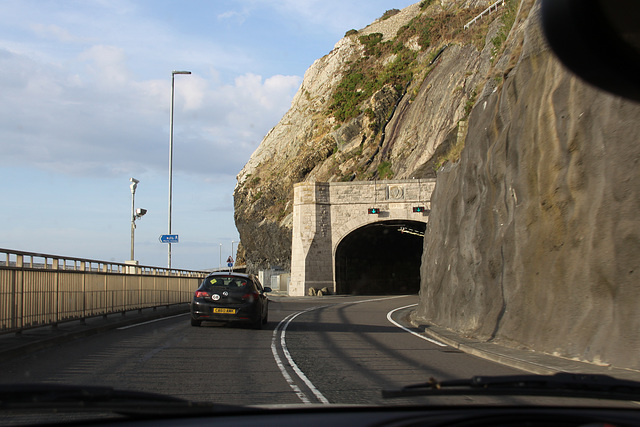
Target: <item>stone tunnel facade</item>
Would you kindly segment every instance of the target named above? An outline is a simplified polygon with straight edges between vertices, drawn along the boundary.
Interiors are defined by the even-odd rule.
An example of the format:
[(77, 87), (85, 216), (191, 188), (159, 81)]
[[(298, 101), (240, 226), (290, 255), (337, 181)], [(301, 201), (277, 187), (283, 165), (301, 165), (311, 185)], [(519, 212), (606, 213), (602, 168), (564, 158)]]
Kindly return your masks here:
[[(410, 180), (397, 180), (350, 182), (305, 182), (294, 185), (293, 226), (291, 268), (291, 278), (289, 286), (289, 296), (305, 296), (310, 288), (321, 289), (327, 287), (332, 293), (336, 291), (336, 251), (341, 241), (352, 232), (366, 225), (375, 223), (402, 220), (424, 223), (428, 222), (431, 196), (435, 186), (435, 179), (414, 179)], [(369, 209), (378, 209), (373, 214)]]

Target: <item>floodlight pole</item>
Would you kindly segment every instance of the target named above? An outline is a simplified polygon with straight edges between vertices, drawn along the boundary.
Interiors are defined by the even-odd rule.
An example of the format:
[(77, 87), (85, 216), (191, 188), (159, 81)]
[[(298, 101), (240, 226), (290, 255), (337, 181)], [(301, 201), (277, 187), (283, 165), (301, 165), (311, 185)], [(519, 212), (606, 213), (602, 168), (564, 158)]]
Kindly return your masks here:
[[(176, 74), (191, 74), (191, 71), (172, 71), (171, 90), (170, 122), (170, 130), (169, 153), (169, 186), (168, 209), (168, 234), (170, 235), (172, 231), (172, 177), (173, 151), (173, 120), (174, 112), (173, 114), (174, 106), (174, 78)], [(171, 243), (168, 243), (168, 268), (171, 269)]]
[(131, 237), (130, 258), (132, 262), (135, 258), (134, 257), (134, 239), (135, 221), (136, 217), (135, 210), (135, 193), (139, 180), (132, 177), (130, 179), (131, 184), (130, 185), (132, 199), (131, 208)]

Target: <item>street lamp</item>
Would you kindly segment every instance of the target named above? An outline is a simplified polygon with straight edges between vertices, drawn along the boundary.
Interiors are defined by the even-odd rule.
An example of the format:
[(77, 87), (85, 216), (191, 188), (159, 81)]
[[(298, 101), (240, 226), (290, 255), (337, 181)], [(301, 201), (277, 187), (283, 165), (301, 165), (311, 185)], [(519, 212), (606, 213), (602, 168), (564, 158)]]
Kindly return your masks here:
[(135, 192), (139, 181), (131, 176), (130, 181), (131, 182), (130, 186), (132, 198), (131, 213), (131, 242), (130, 255), (132, 262), (134, 259), (134, 240), (135, 220), (140, 218), (147, 213), (147, 209), (135, 209)]
[[(168, 234), (171, 235), (172, 229), (171, 225), (172, 221), (172, 174), (173, 152), (173, 120), (174, 98), (174, 78), (176, 74), (191, 74), (191, 71), (172, 71), (171, 94), (170, 119), (170, 131), (169, 164), (169, 189), (168, 212)], [(168, 243), (168, 268), (171, 269), (171, 243)]]

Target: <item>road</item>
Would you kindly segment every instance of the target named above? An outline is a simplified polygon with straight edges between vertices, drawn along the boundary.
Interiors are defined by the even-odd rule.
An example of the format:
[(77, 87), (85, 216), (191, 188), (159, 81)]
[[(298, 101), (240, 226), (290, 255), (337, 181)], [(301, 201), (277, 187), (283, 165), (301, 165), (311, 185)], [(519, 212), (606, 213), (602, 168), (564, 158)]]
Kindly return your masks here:
[[(383, 401), (380, 390), (425, 381), (432, 377), (439, 379), (467, 378), (476, 375), (506, 375), (520, 372), (427, 340), (401, 327), (408, 312), (417, 302), (416, 295), (385, 297), (327, 296), (320, 298), (271, 297), (269, 323), (263, 330), (205, 322), (202, 327), (190, 327), (188, 314), (125, 327), (37, 352), (19, 360), (10, 360), (0, 365), (0, 380), (4, 383), (30, 383), (35, 382), (106, 385), (118, 388), (163, 393), (192, 400), (236, 404), (362, 403), (373, 404), (398, 404), (406, 401)], [(464, 403), (475, 402), (477, 398), (465, 397)]]

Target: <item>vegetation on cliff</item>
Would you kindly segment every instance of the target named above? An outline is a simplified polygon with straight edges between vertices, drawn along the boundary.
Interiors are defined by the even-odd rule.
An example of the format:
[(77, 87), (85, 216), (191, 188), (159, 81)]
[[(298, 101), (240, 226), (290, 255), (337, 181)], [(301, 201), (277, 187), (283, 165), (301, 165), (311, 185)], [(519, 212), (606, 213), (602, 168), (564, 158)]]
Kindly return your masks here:
[[(398, 93), (403, 93), (415, 74), (425, 77), (428, 73), (436, 56), (442, 52), (442, 47), (452, 43), (465, 43), (479, 41), (486, 35), (487, 25), (479, 24), (466, 31), (463, 28), (465, 23), (480, 12), (481, 8), (442, 11), (438, 13), (420, 13), (405, 25), (401, 27), (393, 39), (383, 41), (383, 33), (370, 33), (358, 36), (358, 32), (352, 29), (346, 36), (357, 36), (359, 41), (364, 47), (364, 55), (352, 63), (333, 94), (329, 110), (339, 122), (345, 122), (363, 113), (362, 107), (363, 103), (384, 87), (391, 84)], [(501, 31), (492, 42), (499, 48), (503, 38), (510, 28)], [(420, 53), (429, 50), (434, 43), (439, 47), (430, 51), (430, 56), (425, 60), (424, 56), (417, 60)]]

